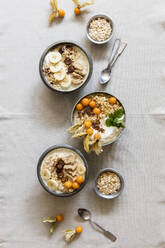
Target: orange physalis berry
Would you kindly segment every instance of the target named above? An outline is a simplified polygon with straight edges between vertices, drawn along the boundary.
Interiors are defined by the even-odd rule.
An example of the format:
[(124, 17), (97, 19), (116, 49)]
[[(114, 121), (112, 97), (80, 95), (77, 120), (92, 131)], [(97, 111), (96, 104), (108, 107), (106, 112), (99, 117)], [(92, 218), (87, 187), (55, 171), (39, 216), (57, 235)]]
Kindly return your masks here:
[(64, 184), (64, 186), (68, 189), (69, 189), (73, 186), (72, 185), (71, 181), (66, 181)]
[(80, 103), (76, 105), (76, 109), (79, 111), (81, 111), (83, 109), (83, 105)]
[(81, 102), (83, 106), (88, 106), (88, 105), (90, 101), (88, 98), (83, 98)]
[(62, 18), (65, 16), (65, 11), (63, 9), (59, 9), (58, 11), (58, 15), (61, 19)]
[(75, 229), (76, 233), (80, 234), (83, 230), (82, 226), (77, 226)]
[(112, 104), (113, 104), (117, 103), (117, 99), (114, 97), (110, 97), (109, 99), (109, 103)]
[(92, 128), (88, 128), (90, 129), (87, 129), (87, 134), (91, 136), (93, 133), (94, 132)]
[(76, 181), (78, 182), (76, 183), (82, 184), (84, 182), (84, 178), (81, 176), (77, 176)]
[(94, 135), (94, 139), (98, 140), (99, 138), (100, 140), (100, 135), (101, 134), (97, 133)]
[(80, 15), (81, 13), (81, 12), (80, 8), (76, 7), (74, 10), (75, 15)]
[(74, 189), (78, 189), (79, 188), (79, 184), (77, 182), (73, 182), (72, 185), (73, 190)]
[(92, 122), (88, 120), (85, 120), (84, 122), (85, 128), (90, 128), (92, 126)]
[(100, 114), (100, 112), (101, 112), (99, 108), (97, 108), (97, 107), (93, 109), (93, 113), (96, 115)]
[(57, 221), (60, 222), (63, 220), (63, 216), (64, 215), (60, 214), (56, 216)]
[(90, 101), (89, 105), (91, 108), (95, 108), (96, 106), (96, 102), (92, 100), (93, 101)]

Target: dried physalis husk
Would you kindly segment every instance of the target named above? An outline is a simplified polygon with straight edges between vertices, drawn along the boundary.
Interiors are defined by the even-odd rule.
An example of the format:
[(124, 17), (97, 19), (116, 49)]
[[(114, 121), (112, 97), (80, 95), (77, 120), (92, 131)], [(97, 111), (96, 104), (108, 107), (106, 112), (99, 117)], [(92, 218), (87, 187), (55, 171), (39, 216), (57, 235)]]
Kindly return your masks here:
[(58, 10), (57, 0), (50, 0), (50, 4), (51, 4), (53, 10), (57, 12)]
[(84, 145), (84, 149), (87, 153), (91, 150), (89, 150), (90, 140), (90, 136), (88, 135), (87, 134), (84, 138), (84, 142), (83, 140)]
[(90, 5), (94, 3), (94, 0), (90, 0), (82, 4), (79, 2), (81, 1), (75, 0), (72, 1), (75, 3), (76, 7), (74, 10), (75, 15), (77, 15), (81, 14), (81, 10), (80, 9), (88, 5)]
[(50, 223), (51, 225), (49, 230), (51, 234), (52, 233), (53, 233), (55, 229), (57, 220), (56, 217), (48, 217), (43, 219), (43, 223)]
[(102, 151), (102, 146), (100, 141), (98, 140), (96, 143), (91, 146), (91, 151), (95, 151), (95, 152), (98, 156)]
[(76, 233), (75, 229), (70, 229), (62, 231), (64, 232), (64, 237), (66, 242), (68, 242), (72, 241), (76, 234)]
[(84, 136), (87, 134), (86, 131), (82, 131), (84, 132), (79, 132), (73, 135), (72, 138), (76, 138)]
[(55, 223), (57, 221), (56, 218), (57, 217), (45, 217), (47, 218), (43, 218), (43, 223)]
[(88, 5), (90, 5), (94, 3), (94, 0), (90, 0), (90, 1), (84, 3), (80, 5), (80, 8), (82, 8)]
[(49, 16), (48, 21), (49, 19), (49, 24), (50, 24), (54, 21), (57, 16), (60, 17), (64, 18), (63, 17), (65, 16), (65, 11), (62, 9), (58, 9), (57, 0), (50, 0), (51, 8), (52, 6), (52, 11), (50, 15)]
[(50, 3), (52, 8), (52, 12), (50, 14), (48, 20), (50, 25), (52, 23), (57, 15), (58, 10), (57, 1), (58, 0), (50, 0)]
[(74, 124), (76, 125), (71, 126), (68, 131), (70, 132), (68, 133), (74, 133), (83, 125), (79, 124)]
[(50, 25), (54, 20), (57, 15), (57, 13), (53, 11), (49, 16), (48, 20), (49, 22)]
[(54, 232), (56, 227), (56, 223), (52, 223), (52, 224), (49, 230), (51, 234), (52, 233)]

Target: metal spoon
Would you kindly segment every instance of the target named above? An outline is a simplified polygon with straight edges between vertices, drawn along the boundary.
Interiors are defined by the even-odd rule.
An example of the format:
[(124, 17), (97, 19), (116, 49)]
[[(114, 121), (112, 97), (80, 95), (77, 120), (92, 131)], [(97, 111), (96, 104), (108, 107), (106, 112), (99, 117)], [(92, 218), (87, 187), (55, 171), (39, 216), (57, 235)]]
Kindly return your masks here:
[(117, 238), (110, 232), (106, 230), (98, 224), (91, 219), (91, 212), (88, 210), (83, 208), (79, 208), (78, 211), (78, 213), (83, 220), (87, 221), (87, 220), (94, 224), (96, 226), (102, 231), (104, 235), (112, 241), (115, 242)]
[[(109, 63), (106, 69), (105, 69), (101, 72), (100, 81), (101, 84), (105, 84), (109, 82), (110, 78), (111, 70), (114, 64), (118, 58), (122, 53), (126, 47), (127, 45), (127, 43), (123, 42), (122, 42), (117, 50), (116, 48), (115, 50), (115, 44), (114, 45), (111, 58)], [(117, 41), (116, 39), (115, 43), (116, 41)]]

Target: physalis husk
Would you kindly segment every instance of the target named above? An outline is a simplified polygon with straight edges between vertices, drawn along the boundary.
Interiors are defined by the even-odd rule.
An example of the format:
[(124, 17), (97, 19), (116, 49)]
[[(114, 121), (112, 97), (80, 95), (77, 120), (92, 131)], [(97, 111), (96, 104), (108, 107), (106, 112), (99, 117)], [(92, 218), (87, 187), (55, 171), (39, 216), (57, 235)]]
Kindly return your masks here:
[(76, 233), (75, 229), (70, 229), (62, 231), (64, 232), (64, 237), (66, 242), (69, 242), (73, 240), (76, 234)]

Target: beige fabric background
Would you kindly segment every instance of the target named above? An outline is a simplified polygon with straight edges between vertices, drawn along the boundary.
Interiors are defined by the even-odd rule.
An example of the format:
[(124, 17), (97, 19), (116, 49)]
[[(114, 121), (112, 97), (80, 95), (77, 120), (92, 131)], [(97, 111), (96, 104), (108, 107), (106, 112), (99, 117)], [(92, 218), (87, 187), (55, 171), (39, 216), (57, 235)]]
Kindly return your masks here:
[[(82, 247), (93, 248), (97, 246), (108, 248), (165, 248), (165, 169), (164, 165), (165, 131), (165, 12), (165, 0), (96, 0), (94, 6), (89, 8), (87, 13), (79, 17), (75, 18), (73, 14), (73, 4), (71, 0), (59, 0), (59, 6), (65, 8), (67, 15), (63, 21), (58, 21), (52, 28), (48, 27), (47, 19), (50, 8), (48, 0), (16, 0), (12, 1), (0, 0), (0, 128), (0, 247), (7, 248), (40, 248), (67, 247), (62, 237), (61, 231), (66, 228), (78, 225), (81, 221), (77, 215), (77, 207), (85, 207), (91, 209), (96, 220), (117, 235), (118, 239), (116, 243), (112, 243), (101, 234), (93, 230), (89, 223), (82, 223), (84, 231), (80, 238), (72, 242), (69, 247), (77, 248)], [(66, 131), (70, 124), (70, 115), (73, 104), (82, 95), (96, 90), (104, 90), (117, 96), (125, 106), (127, 114), (127, 127), (125, 132), (118, 142), (106, 148), (102, 154), (98, 157), (92, 154), (88, 156), (83, 152), (88, 160), (90, 173), (89, 181), (82, 193), (68, 199), (57, 199), (44, 191), (39, 184), (36, 175), (36, 167), (39, 156), (49, 146), (60, 143), (65, 143), (73, 145), (83, 151), (81, 140), (71, 140)], [(61, 39), (70, 39), (81, 43), (91, 53), (94, 63), (94, 70), (92, 78), (88, 85), (79, 93), (64, 96), (55, 94), (45, 87), (41, 81), (38, 70), (39, 59), (43, 50), (50, 44)], [(113, 69), (111, 84), (103, 89), (98, 85), (98, 76), (108, 59), (111, 43), (103, 47), (97, 47), (87, 41), (85, 34), (85, 26), (89, 17), (98, 12), (105, 12), (111, 16), (115, 24), (115, 37), (119, 37), (128, 43), (128, 47)], [(93, 180), (98, 170), (103, 167), (113, 167), (122, 174), (125, 180), (125, 188), (122, 195), (117, 199), (112, 201), (100, 200), (93, 191)], [(58, 226), (55, 234), (51, 237), (48, 233), (48, 227), (41, 223), (41, 218), (59, 213), (64, 213), (65, 221)]]

